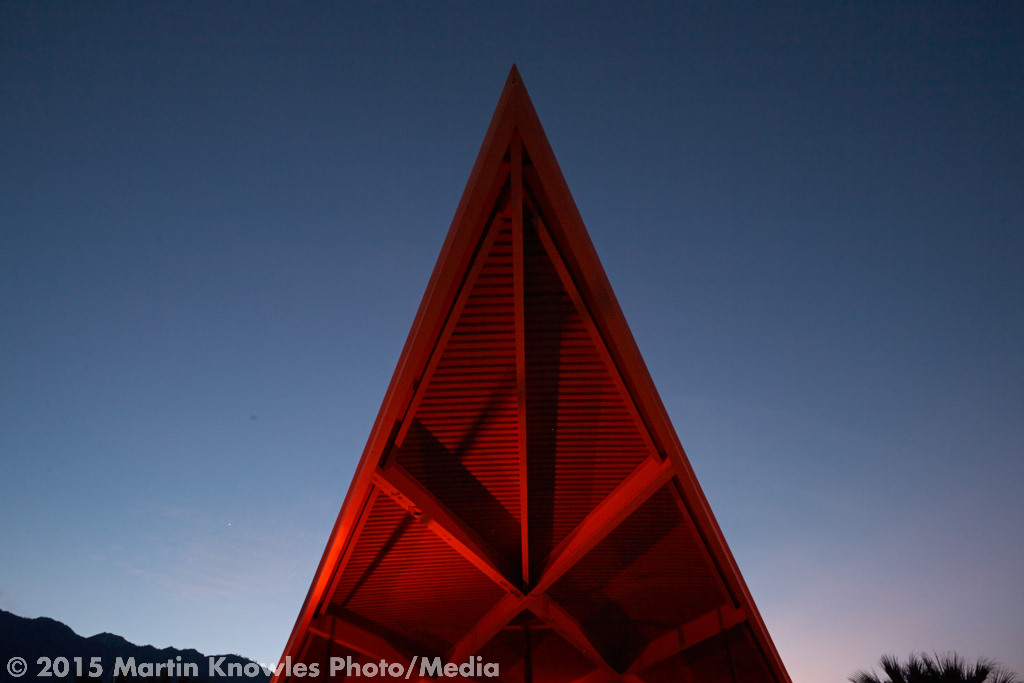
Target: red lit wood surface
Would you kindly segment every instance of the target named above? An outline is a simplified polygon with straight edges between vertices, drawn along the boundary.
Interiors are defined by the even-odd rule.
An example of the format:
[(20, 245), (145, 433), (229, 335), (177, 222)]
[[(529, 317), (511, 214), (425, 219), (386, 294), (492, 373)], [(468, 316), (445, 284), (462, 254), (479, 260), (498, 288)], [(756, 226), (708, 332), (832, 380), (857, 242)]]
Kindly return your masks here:
[(426, 656), (461, 663), (474, 656), (500, 665), (500, 677), (480, 680), (565, 682), (790, 681), (690, 466), (633, 339), (515, 67), (510, 74), (331, 537), (282, 658), (319, 664), (324, 678), (329, 657), (404, 663)]

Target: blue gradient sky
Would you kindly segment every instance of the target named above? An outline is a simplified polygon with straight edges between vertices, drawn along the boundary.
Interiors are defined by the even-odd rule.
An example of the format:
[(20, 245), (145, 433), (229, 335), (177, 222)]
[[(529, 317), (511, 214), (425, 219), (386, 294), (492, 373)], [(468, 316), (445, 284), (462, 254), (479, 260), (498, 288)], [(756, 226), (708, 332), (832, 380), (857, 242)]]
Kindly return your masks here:
[(510, 66), (517, 63), (637, 341), (733, 552), (795, 682), (838, 681), (887, 652), (947, 650), (995, 657), (1024, 675), (1024, 6), (1017, 2), (582, 4), (517, 3), (504, 9), (475, 3), (108, 3), (0, 2), (0, 607), (21, 615), (59, 618), (84, 635), (111, 630), (137, 642), (276, 660), (299, 611)]

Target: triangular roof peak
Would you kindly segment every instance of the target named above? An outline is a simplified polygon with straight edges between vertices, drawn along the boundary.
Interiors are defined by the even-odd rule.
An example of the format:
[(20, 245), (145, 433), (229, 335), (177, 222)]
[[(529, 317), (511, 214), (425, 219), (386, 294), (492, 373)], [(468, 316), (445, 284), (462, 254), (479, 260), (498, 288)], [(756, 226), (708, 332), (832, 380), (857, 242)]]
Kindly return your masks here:
[[(284, 655), (328, 669), (332, 656), (366, 664), (385, 660), (404, 669), (437, 656), (447, 663), (495, 664), (503, 681), (790, 681), (690, 466), (622, 314), (518, 72), (513, 65), (327, 547)], [(408, 678), (417, 681), (425, 671), (418, 667)]]

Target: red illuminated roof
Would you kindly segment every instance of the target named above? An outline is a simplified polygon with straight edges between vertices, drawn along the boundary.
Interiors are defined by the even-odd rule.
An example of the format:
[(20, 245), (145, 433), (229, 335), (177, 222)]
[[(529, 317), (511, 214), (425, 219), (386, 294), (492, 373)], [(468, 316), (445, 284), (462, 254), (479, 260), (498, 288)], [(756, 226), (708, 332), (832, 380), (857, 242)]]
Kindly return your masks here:
[[(477, 680), (567, 682), (790, 681), (696, 479), (629, 330), (518, 73), (513, 66), (324, 555), (284, 653), (294, 662), (317, 663), (323, 677), (332, 657), (407, 666), (426, 657), (454, 663), (477, 662)], [(498, 678), (478, 675), (483, 662), (497, 665)], [(408, 680), (421, 680), (418, 664)]]

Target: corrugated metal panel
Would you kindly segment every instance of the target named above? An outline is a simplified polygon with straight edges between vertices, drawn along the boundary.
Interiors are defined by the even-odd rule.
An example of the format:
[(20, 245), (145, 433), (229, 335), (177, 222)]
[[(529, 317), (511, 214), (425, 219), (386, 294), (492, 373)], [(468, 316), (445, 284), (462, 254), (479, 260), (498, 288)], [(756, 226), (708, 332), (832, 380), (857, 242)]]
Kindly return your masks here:
[[(503, 595), (502, 591), (476, 568), (387, 497), (378, 496), (365, 524), (327, 611), (350, 612), (375, 625), (407, 640), (419, 643), (428, 652), (440, 653), (445, 651)], [(444, 609), (444, 619), (438, 619), (440, 606)]]
[(601, 341), (593, 338), (551, 261), (552, 255), (547, 252), (532, 224), (524, 225), (524, 249), (527, 375), (528, 467), (530, 518), (530, 555), (536, 567), (565, 536), (646, 457), (650, 454), (614, 380), (596, 345)]
[(520, 561), (520, 520), (516, 375), (515, 305), (513, 287), (512, 228), (498, 218), (492, 228), (496, 232), (490, 252), (478, 255), (484, 261), (445, 347), (434, 352), (441, 355), (414, 416), (412, 425), (396, 460), (433, 492), (438, 499), (484, 537), (516, 567)]
[(689, 517), (684, 517), (667, 487), (655, 494), (613, 531), (549, 590), (549, 595), (580, 622), (611, 661), (625, 667), (655, 638), (728, 602), (716, 569), (706, 558), (701, 541)]

